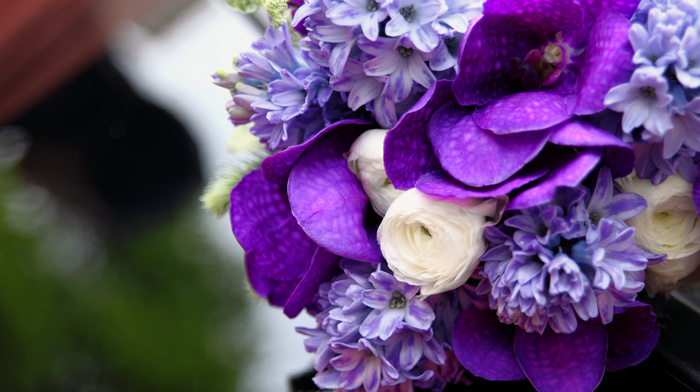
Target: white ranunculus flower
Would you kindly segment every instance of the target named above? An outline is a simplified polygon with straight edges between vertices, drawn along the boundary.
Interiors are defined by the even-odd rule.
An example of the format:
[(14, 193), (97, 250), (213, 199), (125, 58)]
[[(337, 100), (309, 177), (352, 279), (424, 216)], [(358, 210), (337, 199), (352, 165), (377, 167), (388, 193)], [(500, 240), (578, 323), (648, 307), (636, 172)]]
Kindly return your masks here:
[(626, 221), (628, 225), (635, 228), (637, 246), (647, 251), (659, 254), (667, 254), (665, 262), (647, 267), (647, 289), (652, 293), (674, 289), (676, 283), (693, 272), (700, 263), (700, 220), (692, 199), (692, 185), (679, 174), (668, 177), (664, 182), (655, 186), (648, 180), (640, 180), (634, 174), (617, 180), (623, 191), (637, 193), (646, 199), (648, 207), (636, 216)]
[(389, 208), (378, 230), (378, 238), (382, 253), (392, 271), (398, 280), (421, 287), (421, 295), (426, 296), (452, 290), (465, 283), (479, 263), (479, 259), (485, 250), (484, 228), (497, 222), (505, 204), (505, 199), (442, 199), (423, 194), (414, 188), (401, 194)]
[(404, 191), (396, 190), (389, 180), (386, 174), (383, 161), (383, 152), (384, 140), (388, 131), (384, 129), (373, 129), (365, 132), (357, 138), (351, 147), (350, 151), (347, 156), (348, 166), (358, 178), (374, 209), (379, 215), (384, 216), (390, 205)]

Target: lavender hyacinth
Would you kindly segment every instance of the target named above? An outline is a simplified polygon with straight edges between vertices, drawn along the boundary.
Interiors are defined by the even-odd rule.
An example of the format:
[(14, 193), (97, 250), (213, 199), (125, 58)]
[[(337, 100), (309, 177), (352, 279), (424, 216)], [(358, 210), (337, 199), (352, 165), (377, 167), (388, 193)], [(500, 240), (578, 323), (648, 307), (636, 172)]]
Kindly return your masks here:
[(329, 71), (332, 90), (350, 93), (348, 104), (354, 110), (364, 107), (372, 113), (381, 126), (390, 128), (437, 79), (453, 78), (456, 72), (456, 59), (460, 41), (468, 30), (470, 21), (476, 18), (482, 12), (482, 0), (433, 0), (427, 1), (405, 0), (390, 1), (386, 0), (308, 0), (296, 12), (293, 23), (298, 28), (303, 24), (309, 34), (300, 43), (302, 49)]
[(483, 278), (476, 291), (488, 295), (491, 309), (496, 309), (500, 320), (505, 323), (518, 325), (526, 331), (543, 333), (548, 324), (556, 332), (569, 334), (577, 330), (578, 320), (598, 319), (605, 324), (610, 323), (616, 311), (632, 305), (638, 292), (644, 287), (644, 270), (652, 255), (647, 254), (634, 244), (634, 228), (628, 228), (623, 221), (636, 215), (647, 206), (645, 200), (636, 194), (613, 194), (612, 181), (609, 170), (602, 168), (596, 186), (592, 192), (582, 186), (575, 188), (561, 188), (550, 203), (515, 212), (498, 226), (486, 230), (485, 235), (492, 244), (482, 257), (484, 263)]
[[(457, 381), (461, 374), (460, 367), (455, 364), (453, 356), (448, 356), (442, 345), (434, 336), (432, 326), (435, 315), (430, 303), (417, 298), (418, 288), (398, 281), (389, 273), (386, 266), (346, 259), (339, 262), (343, 272), (330, 283), (323, 284), (319, 290), (317, 302), (319, 311), (315, 316), (320, 327), (313, 329), (297, 328), (298, 332), (310, 337), (305, 340), (306, 350), (316, 353), (314, 366), (318, 373), (313, 379), (319, 387), (352, 390), (362, 387), (369, 392), (396, 390), (412, 390), (412, 385), (433, 386), (435, 391), (440, 390), (448, 383)], [(462, 308), (447, 313), (456, 315)]]
[(363, 114), (350, 114), (350, 109), (330, 87), (328, 70), (322, 67), (294, 46), (288, 26), (284, 25), (277, 29), (271, 27), (266, 30), (265, 37), (252, 45), (255, 52), (243, 53), (236, 61), (237, 73), (219, 73), (214, 76), (216, 83), (231, 90), (233, 98), (227, 105), (231, 120), (235, 126), (252, 122), (251, 133), (267, 144), (268, 149), (273, 151), (299, 144), (330, 124), (346, 117), (357, 117)]
[(674, 173), (679, 160), (683, 161), (700, 152), (700, 103), (699, 89), (700, 85), (700, 8), (698, 2), (679, 0), (647, 0), (642, 2), (632, 19), (634, 23), (629, 31), (629, 40), (635, 52), (632, 60), (636, 68), (629, 82), (613, 87), (604, 98), (606, 106), (623, 114), (622, 130), (628, 134), (638, 131), (643, 142), (661, 146), (662, 155), (659, 159), (655, 154), (653, 165), (659, 170), (652, 170), (650, 166), (637, 172), (645, 179), (652, 179), (656, 182)]

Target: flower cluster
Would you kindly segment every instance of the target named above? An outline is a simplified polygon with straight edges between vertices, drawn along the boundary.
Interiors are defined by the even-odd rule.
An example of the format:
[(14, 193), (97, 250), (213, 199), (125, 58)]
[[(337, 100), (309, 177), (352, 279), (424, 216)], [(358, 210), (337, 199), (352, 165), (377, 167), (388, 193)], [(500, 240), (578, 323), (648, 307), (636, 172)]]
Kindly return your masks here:
[(489, 295), (491, 308), (496, 309), (501, 322), (518, 325), (529, 332), (543, 333), (547, 326), (560, 333), (574, 333), (579, 321), (598, 319), (604, 324), (611, 323), (615, 311), (633, 305), (637, 294), (644, 286), (644, 270), (647, 266), (649, 255), (635, 245), (634, 229), (627, 227), (623, 221), (639, 214), (647, 205), (641, 196), (631, 193), (613, 195), (613, 185), (609, 170), (602, 168), (594, 191), (584, 187), (560, 189), (552, 201), (546, 204), (512, 212), (499, 226), (487, 228), (485, 235), (491, 244), (489, 250), (483, 254), (484, 268), (482, 273), (486, 279), (482, 280), (478, 288), (479, 292)]
[(306, 350), (315, 353), (315, 383), (321, 388), (356, 392), (442, 390), (449, 384), (464, 382), (463, 372), (490, 380), (529, 380), (539, 392), (595, 390), (605, 373), (638, 364), (650, 355), (661, 334), (650, 306), (637, 301), (640, 291), (665, 292), (687, 282), (700, 264), (700, 179), (696, 170), (700, 155), (700, 4), (695, 0), (340, 0), (290, 1), (293, 28), (268, 29), (265, 38), (236, 60), (237, 74), (219, 74), (218, 83), (231, 89), (234, 98), (228, 109), (235, 124), (253, 122), (251, 130), (273, 152), (234, 186), (229, 201), (232, 231), (245, 251), (246, 270), (252, 289), (291, 318), (306, 310), (316, 318), (316, 327), (297, 329), (306, 336)]
[(354, 110), (366, 107), (383, 127), (391, 127), (404, 112), (438, 79), (450, 79), (454, 77), (459, 47), (462, 38), (469, 28), (469, 22), (481, 13), (483, 0), (344, 0), (340, 1), (322, 0), (308, 1), (296, 11), (293, 22), (297, 27), (303, 24), (309, 34), (301, 41), (302, 48), (320, 65), (327, 69), (331, 76), (330, 83), (333, 90), (346, 93), (349, 107)]
[(696, 174), (693, 158), (700, 149), (700, 95), (700, 4), (693, 1), (669, 0), (644, 0), (633, 18), (634, 23), (629, 30), (629, 39), (634, 51), (633, 63), (635, 68), (629, 81), (612, 88), (605, 97), (605, 104), (611, 109), (622, 113), (622, 131), (639, 141), (652, 144), (651, 150), (643, 149), (636, 168), (641, 178), (651, 179), (656, 185), (679, 169), (689, 181), (694, 181)]
[(230, 89), (233, 99), (226, 105), (233, 125), (253, 123), (250, 129), (251, 133), (259, 138), (273, 151), (299, 144), (330, 124), (348, 116), (356, 117), (362, 115), (350, 111), (337, 92), (333, 92), (329, 84), (330, 73), (293, 45), (291, 34), (287, 26), (284, 25), (276, 29), (271, 27), (266, 30), (265, 37), (252, 45), (255, 52), (242, 53), (235, 63), (237, 69), (236, 73), (220, 72), (214, 75), (215, 81), (218, 85)]
[[(439, 342), (439, 336), (434, 336), (432, 326), (435, 320), (435, 314), (429, 302), (421, 300), (416, 296), (419, 288), (398, 281), (379, 265), (344, 258), (340, 263), (343, 273), (334, 278), (333, 282), (320, 285), (317, 302), (319, 327), (314, 329), (298, 328), (299, 332), (311, 337), (305, 340), (307, 350), (316, 354), (314, 366), (318, 373), (314, 380), (320, 388), (354, 390), (361, 388), (366, 392), (389, 391), (393, 386), (400, 390), (412, 390), (413, 385), (438, 391), (447, 384), (459, 381), (463, 371), (453, 355), (446, 353), (442, 346), (449, 347), (448, 342)], [(445, 300), (439, 301), (442, 306), (448, 304), (455, 308), (449, 314), (455, 315), (468, 304)]]

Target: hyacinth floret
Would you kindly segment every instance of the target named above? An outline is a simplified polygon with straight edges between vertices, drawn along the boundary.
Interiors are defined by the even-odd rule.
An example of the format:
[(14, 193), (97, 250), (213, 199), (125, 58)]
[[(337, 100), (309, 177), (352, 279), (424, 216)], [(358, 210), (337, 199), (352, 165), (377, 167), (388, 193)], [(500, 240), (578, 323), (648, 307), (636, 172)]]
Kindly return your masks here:
[(644, 143), (658, 144), (662, 146), (662, 157), (654, 164), (659, 170), (650, 175), (650, 170), (640, 171), (643, 179), (652, 179), (654, 175), (666, 176), (665, 170), (676, 165), (677, 160), (686, 160), (689, 151), (700, 152), (700, 88), (700, 4), (690, 0), (648, 0), (642, 2), (632, 19), (633, 23), (628, 34), (631, 45), (635, 52), (633, 59), (635, 69), (629, 82), (613, 87), (605, 97), (605, 106), (623, 114), (623, 131), (628, 134), (641, 132), (640, 136)]
[(602, 168), (593, 191), (583, 186), (572, 188), (560, 188), (552, 201), (546, 204), (514, 212), (500, 224), (486, 229), (485, 235), (490, 244), (482, 259), (484, 263), (483, 278), (476, 290), (479, 294), (489, 294), (489, 306), (497, 311), (501, 322), (518, 325), (527, 331), (543, 333), (548, 324), (557, 333), (574, 333), (580, 320), (598, 319), (605, 324), (611, 322), (615, 311), (633, 305), (637, 292), (643, 288), (644, 270), (653, 255), (648, 254), (634, 244), (634, 228), (628, 228), (623, 221), (637, 215), (647, 205), (640, 195), (623, 193), (614, 194), (612, 180), (608, 169)]
[[(369, 391), (412, 390), (412, 384), (443, 386), (460, 379), (463, 369), (447, 359), (454, 359), (453, 355), (445, 351), (444, 342), (435, 339), (432, 326), (435, 319), (435, 313), (430, 302), (420, 299), (417, 295), (419, 288), (396, 280), (386, 266), (343, 258), (340, 262), (342, 273), (320, 287), (315, 301), (317, 328), (297, 328), (298, 332), (308, 336), (304, 343), (308, 352), (315, 352), (314, 368), (318, 372), (314, 380), (320, 388), (339, 388), (349, 391), (359, 388)], [(461, 304), (468, 306), (467, 299), (462, 298)]]

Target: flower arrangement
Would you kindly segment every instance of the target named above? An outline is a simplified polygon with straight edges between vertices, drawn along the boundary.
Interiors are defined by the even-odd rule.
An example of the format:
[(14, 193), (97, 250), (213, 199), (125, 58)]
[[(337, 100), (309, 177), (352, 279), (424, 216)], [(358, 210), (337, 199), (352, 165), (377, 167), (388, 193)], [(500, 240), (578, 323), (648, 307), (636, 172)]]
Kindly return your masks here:
[(273, 23), (252, 50), (235, 59), (235, 72), (217, 72), (215, 82), (233, 93), (227, 109), (234, 125), (246, 124), (262, 144), (256, 152), (238, 155), (238, 163), (213, 183), (203, 199), (214, 212), (229, 212), (234, 235), (244, 249), (248, 279), (255, 293), (293, 318), (305, 310), (316, 318), (316, 327), (298, 329), (313, 354), (318, 388), (344, 391), (441, 391), (449, 384), (468, 384), (471, 376), (494, 380), (529, 380), (538, 391), (592, 391), (606, 373), (638, 364), (650, 355), (661, 334), (650, 306), (637, 299), (643, 289), (652, 294), (678, 288), (700, 264), (700, 182), (697, 171), (700, 147), (700, 1), (688, 0), (326, 0), (245, 2), (229, 1), (247, 12), (266, 5)]

